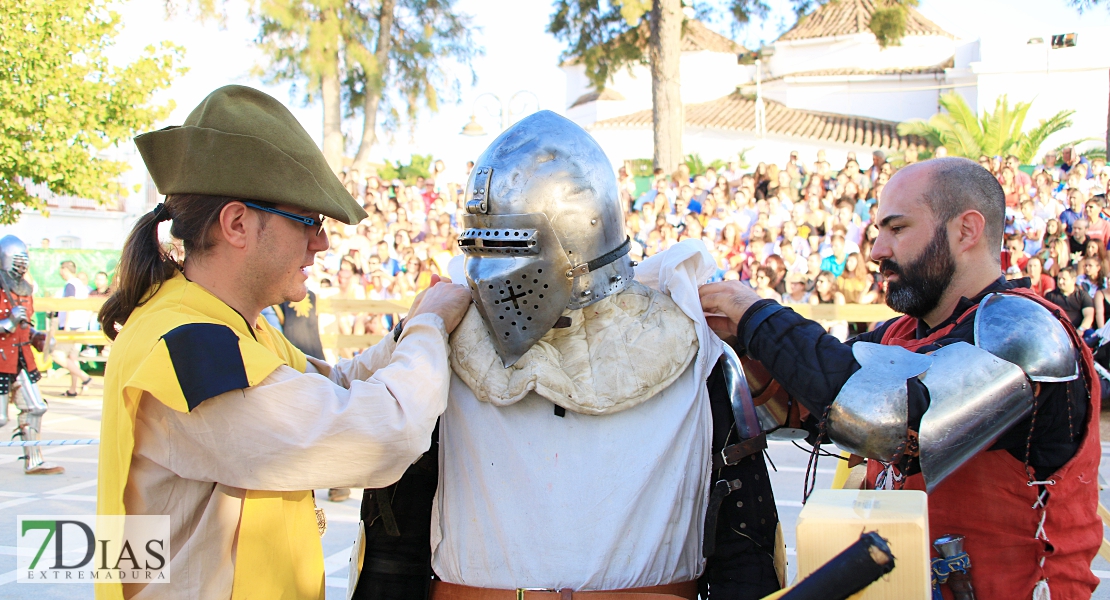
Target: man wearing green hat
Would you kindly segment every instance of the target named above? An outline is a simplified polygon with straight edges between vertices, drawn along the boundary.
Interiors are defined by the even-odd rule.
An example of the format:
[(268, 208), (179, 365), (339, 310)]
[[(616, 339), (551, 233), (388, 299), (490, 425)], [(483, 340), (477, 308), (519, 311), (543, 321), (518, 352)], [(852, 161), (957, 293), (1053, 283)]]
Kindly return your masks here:
[[(139, 220), (125, 245), (119, 268), (119, 288), (103, 307), (99, 317), (106, 334), (116, 339), (106, 372), (98, 483), (98, 515), (170, 515), (169, 565), (171, 583), (97, 583), (97, 598), (324, 598), (322, 524), (314, 505), (312, 489), (335, 487), (383, 487), (392, 483), (427, 449), (436, 420), (445, 408), (450, 377), (446, 338), (463, 316), (471, 298), (464, 286), (441, 281), (417, 298), (408, 316), (391, 336), (356, 357), (333, 366), (305, 356), (259, 315), (264, 307), (305, 298), (305, 270), (329, 245), (322, 223), (325, 216), (353, 225), (367, 216), (332, 173), (319, 149), (289, 111), (271, 96), (244, 86), (227, 86), (214, 91), (178, 126), (140, 135), (135, 142), (165, 202)], [(170, 234), (184, 244), (184, 258), (169, 255), (158, 240), (158, 225), (170, 220)]]

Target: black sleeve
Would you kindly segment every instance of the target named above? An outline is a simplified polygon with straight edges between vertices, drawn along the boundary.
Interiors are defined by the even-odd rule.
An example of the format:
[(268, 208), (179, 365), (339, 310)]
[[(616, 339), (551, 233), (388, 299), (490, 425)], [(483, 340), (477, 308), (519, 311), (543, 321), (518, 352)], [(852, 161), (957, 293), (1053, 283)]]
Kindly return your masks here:
[[(850, 343), (843, 343), (827, 333), (821, 325), (802, 317), (788, 308), (774, 308), (778, 305), (770, 301), (759, 301), (746, 312), (738, 327), (738, 340), (751, 357), (761, 362), (790, 395), (797, 399), (814, 415), (822, 415), (835, 398), (844, 384), (860, 367), (853, 356)], [(855, 339), (861, 341), (872, 341), (876, 332), (871, 332)]]
[(1080, 309), (1089, 308), (1093, 308), (1094, 306), (1093, 301), (1091, 297), (1084, 288), (1079, 288), (1079, 292)]

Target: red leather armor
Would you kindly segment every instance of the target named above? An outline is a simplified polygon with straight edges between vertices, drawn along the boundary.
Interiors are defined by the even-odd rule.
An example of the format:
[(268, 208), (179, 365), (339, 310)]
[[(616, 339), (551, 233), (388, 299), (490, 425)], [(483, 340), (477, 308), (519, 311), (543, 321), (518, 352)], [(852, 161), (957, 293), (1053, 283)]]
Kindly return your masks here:
[[(18, 358), (19, 352), (23, 352), (26, 366), (31, 370), (35, 370), (36, 363), (32, 352), (30, 343), (33, 330), (29, 325), (24, 324), (11, 333), (0, 333), (0, 374), (7, 374), (14, 375), (18, 374)], [(9, 317), (12, 307), (10, 299), (27, 310), (28, 319), (33, 313), (33, 296), (21, 296), (13, 292), (9, 291), (5, 293), (0, 292), (0, 319)]]

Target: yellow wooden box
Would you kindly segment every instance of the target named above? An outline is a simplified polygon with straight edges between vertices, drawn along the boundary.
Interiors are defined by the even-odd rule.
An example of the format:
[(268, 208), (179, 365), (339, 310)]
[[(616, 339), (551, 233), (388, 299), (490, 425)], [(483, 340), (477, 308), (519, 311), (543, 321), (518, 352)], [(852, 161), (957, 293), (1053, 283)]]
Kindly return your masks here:
[(852, 598), (871, 600), (888, 599), (931, 600), (930, 544), (926, 493), (919, 491), (845, 490), (820, 489), (811, 494), (797, 521), (796, 538), (799, 581), (855, 542), (864, 531), (875, 531), (888, 541), (896, 561), (893, 571)]

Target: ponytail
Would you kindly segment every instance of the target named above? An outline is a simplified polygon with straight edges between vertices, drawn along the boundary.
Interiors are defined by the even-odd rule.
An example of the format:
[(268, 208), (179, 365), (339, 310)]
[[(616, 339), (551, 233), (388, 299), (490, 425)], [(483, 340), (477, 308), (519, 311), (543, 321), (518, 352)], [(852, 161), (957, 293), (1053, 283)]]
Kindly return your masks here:
[(224, 206), (231, 202), (240, 201), (236, 198), (195, 194), (175, 194), (167, 197), (164, 204), (157, 205), (154, 210), (140, 218), (125, 242), (114, 283), (115, 291), (100, 309), (98, 319), (106, 336), (114, 340), (117, 334), (117, 327), (122, 327), (135, 309), (147, 302), (160, 288), (163, 283), (172, 278), (177, 271), (183, 271), (184, 257), (180, 263), (164, 249), (158, 238), (158, 224), (166, 220), (172, 220), (170, 235), (183, 242), (186, 257), (202, 254), (212, 247), (214, 240), (211, 230)]

